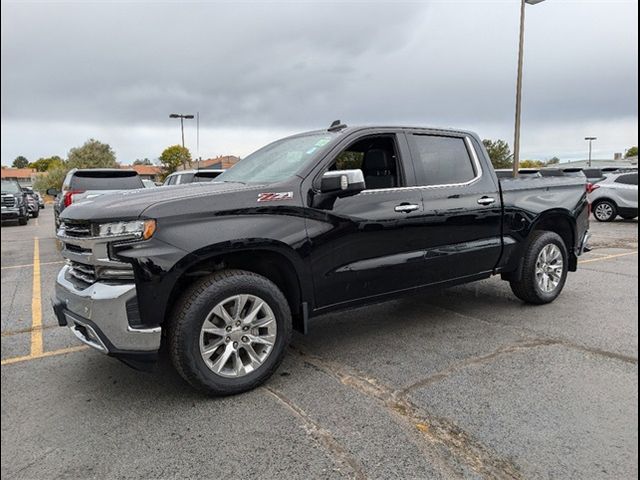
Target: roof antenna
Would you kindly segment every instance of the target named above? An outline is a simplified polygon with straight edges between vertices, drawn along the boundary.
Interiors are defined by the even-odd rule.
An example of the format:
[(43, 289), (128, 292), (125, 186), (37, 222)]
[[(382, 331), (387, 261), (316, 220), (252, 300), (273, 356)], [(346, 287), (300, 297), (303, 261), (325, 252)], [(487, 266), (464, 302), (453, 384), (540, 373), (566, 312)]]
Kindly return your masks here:
[(328, 129), (328, 131), (332, 132), (335, 131), (339, 131), (345, 128), (347, 128), (347, 125), (340, 122), (342, 121), (338, 120), (334, 120)]

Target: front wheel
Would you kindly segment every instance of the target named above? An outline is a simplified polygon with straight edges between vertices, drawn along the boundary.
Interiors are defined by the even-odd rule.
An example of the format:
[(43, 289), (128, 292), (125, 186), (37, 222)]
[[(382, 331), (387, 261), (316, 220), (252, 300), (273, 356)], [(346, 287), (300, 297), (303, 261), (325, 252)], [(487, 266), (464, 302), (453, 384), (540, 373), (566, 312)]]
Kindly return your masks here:
[(544, 304), (549, 303), (556, 299), (561, 292), (566, 281), (568, 262), (568, 254), (566, 246), (562, 238), (554, 232), (542, 231), (534, 231), (527, 245), (523, 262), (522, 276), (520, 280), (510, 282), (511, 289), (516, 296), (527, 303), (536, 304)]
[(281, 363), (292, 334), (291, 313), (286, 299), (276, 285), (266, 278), (251, 272), (239, 270), (224, 270), (208, 276), (192, 285), (179, 301), (169, 327), (169, 348), (172, 362), (182, 377), (194, 387), (211, 395), (228, 395), (240, 393), (254, 388), (269, 378)]
[(593, 205), (593, 212), (594, 216), (598, 221), (603, 222), (611, 222), (616, 218), (617, 214), (617, 209), (616, 205), (612, 202), (608, 200), (603, 200)]
[(23, 217), (19, 217), (18, 222), (19, 225), (23, 226), (28, 224), (29, 216), (27, 215)]

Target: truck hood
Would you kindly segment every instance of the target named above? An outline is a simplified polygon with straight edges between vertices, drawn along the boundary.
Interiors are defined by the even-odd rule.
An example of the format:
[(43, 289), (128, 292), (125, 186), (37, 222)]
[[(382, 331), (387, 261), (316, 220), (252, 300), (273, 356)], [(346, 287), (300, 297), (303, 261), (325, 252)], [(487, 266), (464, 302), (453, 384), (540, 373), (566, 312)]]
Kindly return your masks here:
[(121, 191), (97, 196), (92, 198), (82, 199), (66, 208), (60, 216), (61, 220), (107, 221), (111, 220), (134, 219), (139, 217), (150, 207), (166, 203), (186, 202), (197, 197), (207, 197), (228, 195), (247, 190), (253, 190), (261, 187), (254, 185), (246, 185), (239, 183), (215, 183), (194, 183), (182, 185)]

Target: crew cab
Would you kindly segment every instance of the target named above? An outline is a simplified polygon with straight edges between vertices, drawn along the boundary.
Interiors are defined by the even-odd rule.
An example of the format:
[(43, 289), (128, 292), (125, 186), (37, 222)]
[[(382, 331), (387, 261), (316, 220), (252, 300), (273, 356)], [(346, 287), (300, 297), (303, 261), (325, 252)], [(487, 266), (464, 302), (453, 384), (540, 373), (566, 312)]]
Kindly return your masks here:
[(153, 365), (163, 342), (178, 372), (193, 386), (210, 394), (231, 394), (248, 390), (265, 381), (281, 363), (294, 328), (306, 333), (311, 318), (322, 313), (418, 292), (428, 288), (441, 288), (502, 275), (518, 298), (533, 305), (551, 303), (564, 288), (568, 272), (575, 271), (588, 239), (588, 207), (585, 177), (564, 177), (498, 179), (478, 135), (466, 131), (401, 127), (351, 127), (335, 122), (329, 129), (304, 133), (276, 141), (250, 155), (211, 182), (123, 192), (74, 203), (62, 212), (58, 234), (67, 263), (58, 274), (53, 306), (60, 325), (69, 327), (80, 341), (141, 369)]

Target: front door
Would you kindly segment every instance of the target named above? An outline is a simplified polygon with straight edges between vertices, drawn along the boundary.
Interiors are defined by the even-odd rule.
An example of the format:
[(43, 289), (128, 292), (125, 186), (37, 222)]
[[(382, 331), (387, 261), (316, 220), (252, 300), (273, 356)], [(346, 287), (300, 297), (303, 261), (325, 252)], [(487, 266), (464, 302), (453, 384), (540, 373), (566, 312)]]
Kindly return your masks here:
[(419, 284), (423, 265), (423, 250), (416, 232), (420, 228), (420, 219), (423, 211), (421, 191), (411, 187), (415, 180), (404, 135), (386, 134), (356, 139), (333, 160), (329, 169), (342, 170), (352, 168), (361, 168), (365, 177), (366, 190), (356, 195), (337, 199), (331, 206), (310, 209), (307, 221), (307, 228), (311, 246), (310, 257), (314, 281), (316, 308), (320, 308), (409, 288)]

